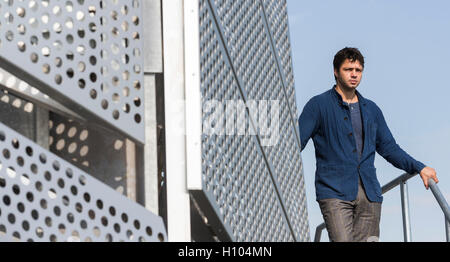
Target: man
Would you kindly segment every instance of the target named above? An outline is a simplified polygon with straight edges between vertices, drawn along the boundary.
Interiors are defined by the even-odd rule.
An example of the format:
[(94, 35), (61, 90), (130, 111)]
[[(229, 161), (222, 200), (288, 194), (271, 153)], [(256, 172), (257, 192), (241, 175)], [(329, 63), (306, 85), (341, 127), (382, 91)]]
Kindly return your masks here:
[(336, 54), (333, 65), (336, 84), (332, 89), (312, 98), (305, 106), (299, 120), (301, 147), (303, 151), (309, 139), (313, 138), (316, 158), (316, 176), (315, 181), (317, 198), (326, 226), (330, 240), (334, 242), (367, 241), (378, 240), (382, 198), (381, 188), (376, 176), (376, 170), (374, 166), (375, 152), (379, 154), (394, 166), (411, 174), (419, 173), (427, 190), (430, 177), (438, 184), (435, 170), (414, 159), (399, 147), (391, 133), (380, 109), (374, 102), (365, 98), (356, 90), (361, 81), (364, 68), (364, 58), (357, 48), (345, 48)]

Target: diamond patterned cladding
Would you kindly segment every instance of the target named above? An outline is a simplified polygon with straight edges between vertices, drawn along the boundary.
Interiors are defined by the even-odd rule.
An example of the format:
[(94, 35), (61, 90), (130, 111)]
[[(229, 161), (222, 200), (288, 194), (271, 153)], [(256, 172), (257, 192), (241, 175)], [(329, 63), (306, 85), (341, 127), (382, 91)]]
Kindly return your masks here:
[(265, 28), (262, 1), (245, 1), (215, 0), (214, 5), (218, 15), (217, 19), (223, 29), (224, 38), (238, 76), (242, 81), (248, 100), (278, 100), (280, 104), (280, 137), (276, 146), (263, 147), (274, 169), (275, 176), (281, 188), (281, 192), (288, 215), (298, 239), (308, 239), (309, 233), (309, 228), (307, 220), (306, 197), (304, 190), (304, 184), (300, 151), (297, 138), (294, 130), (296, 121), (290, 117), (288, 100), (284, 94), (282, 76), (278, 69), (275, 55), (272, 51), (270, 35)]
[(265, 12), (271, 32), (272, 38), (274, 41), (276, 51), (277, 49), (277, 54), (280, 59), (285, 78), (287, 85), (286, 90), (289, 98), (289, 102), (291, 109), (295, 116), (299, 116), (296, 104), (295, 84), (294, 79), (292, 63), (291, 48), (289, 34), (289, 29), (287, 7), (287, 2), (284, 0), (263, 0)]
[[(293, 239), (289, 229), (266, 164), (261, 153), (259, 146), (254, 136), (208, 136), (204, 135), (202, 143), (203, 176), (204, 190), (222, 221), (235, 241), (292, 241)], [(204, 101), (213, 100), (224, 102), (228, 100), (243, 101), (235, 78), (219, 37), (217, 28), (214, 22), (207, 1), (202, 0), (200, 4), (200, 14), (201, 78), (201, 89)]]
[[(291, 50), (288, 19), (287, 6), (286, 0), (261, 0), (263, 3), (268, 25), (271, 31), (272, 40), (274, 44), (275, 49), (280, 60), (286, 85), (286, 91), (291, 111), (294, 115), (294, 117), (298, 117), (298, 109), (296, 105), (296, 101), (295, 84), (293, 72)], [(309, 228), (307, 220), (308, 219), (306, 202), (306, 198), (304, 197), (301, 204), (302, 214), (302, 226), (301, 230), (304, 236), (309, 240)], [(304, 190), (304, 178), (302, 174), (301, 181), (301, 186), (303, 192)], [(298, 119), (294, 119), (294, 125), (296, 125)], [(305, 191), (300, 194), (305, 195)]]
[(0, 238), (22, 241), (152, 241), (166, 241), (167, 237), (162, 219), (136, 203), (118, 194), (112, 189), (53, 154), (41, 148), (28, 139), (24, 137), (0, 123)]
[(73, 109), (83, 109), (85, 116), (101, 120), (137, 141), (144, 142), (143, 107), (143, 92), (141, 88), (143, 79), (143, 63), (141, 34), (142, 26), (140, 19), (140, 0), (122, 1), (115, 0), (89, 1), (79, 0), (65, 1), (53, 0), (33, 1), (10, 0), (0, 2), (0, 59), (12, 72), (20, 70), (24, 73), (24, 80), (29, 80), (45, 93)]

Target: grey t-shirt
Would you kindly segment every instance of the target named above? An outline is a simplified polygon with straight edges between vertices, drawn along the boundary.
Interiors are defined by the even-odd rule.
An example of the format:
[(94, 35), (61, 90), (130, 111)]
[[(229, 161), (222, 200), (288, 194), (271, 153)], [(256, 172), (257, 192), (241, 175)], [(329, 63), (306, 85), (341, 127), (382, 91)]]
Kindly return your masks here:
[(357, 150), (359, 154), (359, 157), (361, 157), (363, 148), (363, 133), (362, 120), (359, 102), (350, 104), (349, 105), (351, 115), (351, 119), (354, 132), (355, 141), (356, 141)]

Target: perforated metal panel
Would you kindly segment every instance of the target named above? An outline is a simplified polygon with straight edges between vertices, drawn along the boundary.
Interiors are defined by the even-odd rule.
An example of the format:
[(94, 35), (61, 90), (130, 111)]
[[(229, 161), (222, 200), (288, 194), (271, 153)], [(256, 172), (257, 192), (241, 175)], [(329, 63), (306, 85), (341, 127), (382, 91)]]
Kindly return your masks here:
[[(288, 45), (289, 39), (284, 39), (282, 43), (273, 39), (271, 35), (280, 34), (274, 30), (274, 26), (282, 26), (286, 31), (283, 36), (288, 35), (287, 20), (276, 20), (278, 24), (274, 24), (274, 17), (283, 16), (286, 8), (265, 4), (261, 1), (247, 0), (238, 1), (226, 0), (202, 0), (200, 4), (200, 43), (201, 65), (201, 88), (204, 102), (214, 100), (224, 102), (228, 100), (240, 101), (278, 101), (280, 108), (279, 128), (280, 136), (276, 145), (264, 146), (261, 136), (217, 135), (209, 136), (204, 134), (202, 143), (203, 161), (203, 177), (204, 191), (229, 234), (236, 241), (309, 241), (309, 232), (298, 133), (295, 126), (297, 113), (291, 62)], [(209, 117), (204, 111), (203, 119)], [(246, 129), (256, 128), (251, 124)], [(285, 1), (278, 1), (285, 7)], [(245, 116), (249, 118), (248, 111)]]
[(5, 240), (32, 241), (165, 241), (167, 238), (162, 219), (148, 211), (143, 207), (117, 193), (113, 190), (79, 169), (53, 154), (41, 148), (26, 138), (0, 123), (0, 239)]
[(91, 174), (97, 179), (108, 185), (114, 189), (120, 194), (127, 195), (127, 181), (126, 177), (127, 173), (126, 162), (126, 142), (124, 137), (108, 130), (98, 130), (93, 127), (73, 121), (54, 113), (50, 113), (49, 120), (49, 148), (51, 152), (87, 173)]
[(83, 118), (73, 111), (68, 109), (59, 103), (49, 97), (34, 87), (30, 86), (29, 84), (6, 71), (0, 68), (0, 89), (4, 89), (4, 90), (17, 95), (48, 109), (71, 118), (79, 119), (83, 120)]
[(0, 60), (6, 69), (58, 101), (91, 120), (101, 121), (127, 135), (131, 138), (142, 143), (144, 139), (143, 91), (141, 87), (143, 82), (142, 41), (140, 41), (142, 33), (142, 24), (140, 20), (141, 1), (135, 0), (130, 1), (106, 0), (96, 1), (74, 0), (50, 0), (34, 1), (10, 0), (0, 2)]
[(35, 108), (33, 104), (20, 98), (13, 95), (5, 91), (0, 90), (0, 122), (7, 123), (10, 127), (19, 132), (28, 138), (33, 139), (35, 138), (34, 126), (35, 116)]

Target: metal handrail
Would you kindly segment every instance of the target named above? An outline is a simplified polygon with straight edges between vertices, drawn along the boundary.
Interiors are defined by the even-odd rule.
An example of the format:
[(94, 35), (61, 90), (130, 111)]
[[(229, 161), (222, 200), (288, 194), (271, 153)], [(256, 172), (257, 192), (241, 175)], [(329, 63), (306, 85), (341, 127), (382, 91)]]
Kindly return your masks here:
[(430, 188), (432, 192), (440, 206), (447, 220), (450, 220), (450, 209), (448, 204), (445, 198), (439, 189), (437, 185), (434, 180), (430, 179), (428, 182)]
[[(403, 220), (404, 236), (405, 242), (411, 242), (411, 232), (409, 220), (409, 212), (408, 197), (407, 186), (406, 182), (410, 179), (418, 175), (418, 173), (410, 174), (406, 173), (391, 181), (382, 187), (382, 194), (384, 194), (400, 185), (401, 187), (402, 208)], [(445, 215), (445, 220), (446, 236), (447, 242), (450, 242), (450, 209), (448, 203), (436, 184), (433, 179), (430, 179), (428, 183), (431, 190)], [(325, 223), (323, 223), (316, 227), (316, 231), (315, 235), (314, 242), (320, 242), (322, 231), (326, 228)]]
[(398, 177), (390, 182), (386, 184), (382, 187), (382, 194), (384, 194), (388, 192), (398, 186), (403, 182), (404, 183), (410, 179), (418, 175), (418, 173), (410, 174), (406, 173)]
[(325, 223), (323, 223), (319, 225), (316, 229), (315, 238), (314, 237), (314, 242), (320, 242), (321, 234), (324, 228), (325, 230), (326, 226)]
[(450, 242), (450, 210), (449, 205), (445, 198), (438, 187), (433, 179), (429, 179), (428, 183), (431, 190), (436, 199), (440, 206), (443, 212), (445, 217), (445, 221), (446, 237), (447, 242)]

